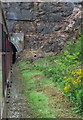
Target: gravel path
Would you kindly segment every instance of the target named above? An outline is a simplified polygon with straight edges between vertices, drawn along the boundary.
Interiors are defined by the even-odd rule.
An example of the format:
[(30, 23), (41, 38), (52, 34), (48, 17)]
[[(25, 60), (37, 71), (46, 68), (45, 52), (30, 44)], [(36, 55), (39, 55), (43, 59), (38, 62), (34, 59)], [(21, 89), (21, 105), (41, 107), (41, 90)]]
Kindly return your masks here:
[(11, 77), (11, 82), (12, 80), (11, 87), (9, 95), (11, 97), (7, 99), (9, 99), (8, 108), (8, 114), (7, 118), (30, 118), (29, 112), (30, 110), (27, 106), (27, 100), (26, 99), (21, 92), (22, 88), (21, 78), (19, 72), (18, 73), (18, 69), (14, 64)]

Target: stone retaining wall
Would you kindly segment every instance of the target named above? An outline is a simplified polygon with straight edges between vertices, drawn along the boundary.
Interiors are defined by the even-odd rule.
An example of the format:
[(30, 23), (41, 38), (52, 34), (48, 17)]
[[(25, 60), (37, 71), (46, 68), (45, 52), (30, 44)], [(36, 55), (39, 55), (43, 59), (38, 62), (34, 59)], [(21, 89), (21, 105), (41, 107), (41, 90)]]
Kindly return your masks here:
[(8, 28), (10, 33), (15, 32), (20, 32), (24, 33), (25, 37), (25, 48), (29, 48), (28, 49), (32, 48), (37, 49), (35, 48), (40, 48), (48, 52), (53, 51), (54, 53), (57, 49), (61, 49), (61, 46), (73, 35), (75, 30), (81, 25), (82, 20), (81, 15), (81, 11), (82, 7), (81, 4), (74, 4), (66, 2), (66, 3), (57, 2), (53, 3), (49, 2), (43, 3), (36, 3), (30, 2), (32, 3), (4, 3), (3, 6), (5, 11), (5, 15), (7, 22)]

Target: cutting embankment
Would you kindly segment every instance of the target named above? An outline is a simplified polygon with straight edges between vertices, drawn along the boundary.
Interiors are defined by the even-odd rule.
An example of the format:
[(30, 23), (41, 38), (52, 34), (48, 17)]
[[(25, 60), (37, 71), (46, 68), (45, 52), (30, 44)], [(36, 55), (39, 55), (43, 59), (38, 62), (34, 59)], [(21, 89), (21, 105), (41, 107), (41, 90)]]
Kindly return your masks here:
[[(81, 41), (83, 38), (83, 37), (79, 31), (79, 34), (77, 40), (71, 40), (66, 42), (62, 50), (55, 53), (51, 53), (50, 55), (42, 56), (43, 52), (41, 52), (41, 56), (38, 52), (39, 51), (33, 51), (25, 50), (26, 55), (17, 63), (22, 77), (23, 87), (22, 92), (26, 97), (28, 101), (28, 102), (27, 106), (31, 108), (31, 113), (33, 117), (38, 118), (54, 118), (58, 117), (63, 118), (78, 118), (83, 117), (83, 86), (82, 88), (83, 69), (81, 65), (82, 65), (82, 52)], [(37, 56), (40, 55), (39, 57)]]

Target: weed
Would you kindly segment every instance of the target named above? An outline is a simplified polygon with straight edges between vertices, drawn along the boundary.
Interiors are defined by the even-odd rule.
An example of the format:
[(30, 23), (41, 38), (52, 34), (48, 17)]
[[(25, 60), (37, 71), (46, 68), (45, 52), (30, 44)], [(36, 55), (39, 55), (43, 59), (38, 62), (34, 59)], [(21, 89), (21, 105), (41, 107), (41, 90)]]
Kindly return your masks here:
[[(22, 70), (24, 71), (21, 71), (26, 88), (26, 95), (29, 100), (30, 104), (30, 106), (32, 109), (32, 113), (39, 118), (50, 118), (54, 117), (54, 115), (56, 112), (57, 114), (56, 109), (54, 113), (52, 108), (52, 110), (50, 110), (48, 98), (48, 95), (43, 94), (42, 90), (40, 90), (42, 86), (45, 86), (49, 84), (47, 83), (52, 83), (59, 86), (59, 89), (63, 91), (65, 96), (69, 98), (70, 101), (74, 103), (75, 107), (75, 111), (82, 114), (83, 112), (83, 89), (81, 85), (82, 85), (82, 81), (81, 79), (83, 78), (80, 72), (81, 68), (82, 60), (82, 56), (81, 40), (83, 37), (82, 35), (80, 35), (79, 40), (74, 43), (73, 40), (72, 40), (64, 45), (64, 49), (61, 52), (61, 53), (56, 56), (54, 54), (44, 58), (36, 60), (33, 64), (28, 64), (28, 66), (26, 61), (25, 61), (19, 64), (20, 69)], [(35, 77), (35, 75), (39, 75), (37, 74), (41, 74), (41, 77)], [(33, 70), (29, 70), (28, 68), (33, 68)], [(27, 70), (24, 70), (23, 69), (27, 68)]]

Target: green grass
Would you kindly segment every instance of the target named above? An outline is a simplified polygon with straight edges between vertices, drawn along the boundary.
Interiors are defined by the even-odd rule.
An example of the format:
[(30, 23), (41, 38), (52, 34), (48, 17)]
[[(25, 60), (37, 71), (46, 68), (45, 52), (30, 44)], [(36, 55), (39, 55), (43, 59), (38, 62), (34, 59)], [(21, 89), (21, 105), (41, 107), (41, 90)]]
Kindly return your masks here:
[[(83, 116), (83, 111), (82, 107), (83, 101), (82, 102), (83, 96), (83, 90), (81, 85), (80, 89), (78, 84), (78, 86), (76, 85), (77, 86), (72, 85), (71, 88), (71, 90), (69, 92), (65, 93), (64, 89), (66, 81), (64, 79), (65, 75), (68, 79), (69, 78), (73, 77), (74, 78), (71, 78), (76, 80), (77, 79), (76, 77), (75, 79), (72, 75), (71, 73), (75, 71), (77, 69), (81, 69), (82, 62), (81, 45), (81, 41), (83, 37), (83, 36), (82, 34), (79, 38), (79, 40), (74, 43), (72, 39), (69, 43), (68, 41), (64, 47), (63, 51), (61, 51), (61, 53), (57, 56), (53, 56), (55, 57), (51, 56), (47, 57), (48, 58), (45, 58), (41, 60), (36, 61), (35, 66), (36, 64), (36, 69), (42, 71), (45, 76), (49, 78), (53, 78), (52, 79), (54, 83), (59, 85), (59, 89), (63, 90), (65, 95), (72, 101), (73, 101), (73, 103), (76, 107), (76, 112), (78, 112), (82, 114)], [(79, 92), (79, 96), (78, 94), (78, 93), (75, 92), (77, 91), (81, 91), (81, 95)], [(51, 60), (52, 60), (52, 58), (54, 63), (51, 63), (50, 61)], [(78, 97), (75, 96), (78, 96), (81, 98), (78, 100), (77, 101)], [(73, 90), (72, 88), (73, 86), (74, 88)], [(50, 59), (49, 61), (49, 58), (50, 57)], [(45, 64), (46, 62), (46, 66)]]
[[(35, 63), (36, 67), (36, 69), (37, 69), (43, 72), (44, 75), (49, 78), (53, 78), (52, 79), (54, 83), (59, 85), (59, 89), (62, 89), (64, 92), (65, 83), (66, 81), (64, 79), (65, 75), (68, 79), (69, 78), (73, 77), (74, 78), (71, 78), (76, 80), (77, 79), (76, 77), (75, 79), (72, 75), (71, 73), (75, 71), (77, 69), (81, 69), (82, 61), (82, 56), (81, 51), (82, 53), (81, 49), (82, 51), (81, 44), (81, 40), (83, 40), (83, 35), (81, 35), (76, 43), (72, 42), (74, 41), (72, 39), (69, 43), (68, 41), (64, 47), (63, 51), (61, 51), (61, 53), (57, 56), (49, 56), (48, 58), (45, 58), (41, 60), (39, 60)], [(83, 96), (83, 91), (82, 87), (83, 87), (82, 85), (80, 89), (78, 85), (77, 89), (73, 84), (73, 86), (71, 86), (71, 90), (67, 93), (65, 93), (66, 97), (67, 95), (68, 97), (71, 101), (74, 101), (74, 105), (76, 106), (76, 111), (80, 112), (79, 113), (81, 112), (83, 116), (83, 111), (82, 107), (83, 101), (82, 102)], [(81, 91), (81, 96), (79, 92), (79, 97), (80, 95), (80, 100), (77, 101), (78, 97), (76, 98), (77, 95), (74, 94), (78, 94), (78, 93), (75, 93), (76, 90)], [(55, 58), (54, 63), (52, 63), (49, 61), (49, 57), (50, 57), (50, 61), (51, 60)], [(44, 65), (46, 61), (47, 65)], [(74, 87), (76, 88), (74, 89), (72, 89), (72, 87)], [(39, 65), (38, 63), (39, 61)]]
[(39, 118), (54, 118), (54, 114), (55, 112), (54, 111), (50, 109), (49, 104), (48, 97), (41, 92), (34, 92), (30, 93), (29, 97), (30, 105), (32, 109), (33, 114), (37, 113), (36, 114), (36, 117)]
[(2, 71), (0, 71), (0, 80), (2, 80)]
[[(68, 93), (65, 93), (64, 89), (66, 81), (64, 78), (65, 77), (74, 79), (71, 73), (75, 71), (77, 69), (81, 68), (82, 61), (81, 48), (81, 41), (83, 37), (83, 35), (80, 35), (79, 39), (74, 44), (73, 40), (70, 41), (65, 44), (63, 49), (57, 56), (56, 53), (55, 53), (44, 58), (41, 58), (30, 64), (30, 62), (28, 61), (24, 61), (19, 63), (19, 68), (20, 68), (23, 79), (24, 86), (23, 93), (26, 93), (26, 96), (29, 101), (29, 106), (31, 107), (32, 111), (32, 113), (35, 117), (40, 118), (52, 118), (56, 116), (58, 112), (57, 109), (51, 109), (49, 105), (50, 105), (49, 96), (50, 95), (45, 94), (43, 90), (41, 92), (41, 88), (45, 87), (43, 86), (58, 85), (58, 90), (62, 90), (63, 91), (65, 96), (68, 97), (71, 102), (73, 101), (73, 103), (75, 106), (77, 113), (83, 114), (83, 110), (81, 109), (82, 107), (82, 103), (81, 99), (83, 94), (83, 89), (79, 88), (79, 85), (76, 89), (82, 92), (77, 93), (77, 97), (78, 101), (76, 99), (75, 94), (71, 94), (71, 93), (75, 93), (72, 88)], [(79, 99), (78, 100), (78, 95), (81, 98)], [(29, 69), (33, 68), (32, 69), (32, 70)], [(40, 76), (37, 76), (38, 75)]]
[[(50, 84), (53, 84), (51, 80), (50, 82), (50, 79), (45, 78), (42, 72), (35, 70), (24, 70), (26, 71), (21, 71), (21, 73), (23, 77), (24, 89), (22, 90), (23, 94), (24, 92), (29, 102), (29, 105), (31, 109), (31, 114), (35, 115), (34, 116), (34, 117), (41, 118), (51, 118), (55, 117), (55, 115), (57, 112), (53, 110), (52, 111), (49, 105), (49, 99), (48, 101), (49, 96), (42, 93), (44, 92), (38, 90), (42, 89), (41, 88), (43, 85), (43, 87)], [(22, 65), (24, 64), (20, 64), (20, 68)], [(39, 81), (41, 82), (36, 82)]]

